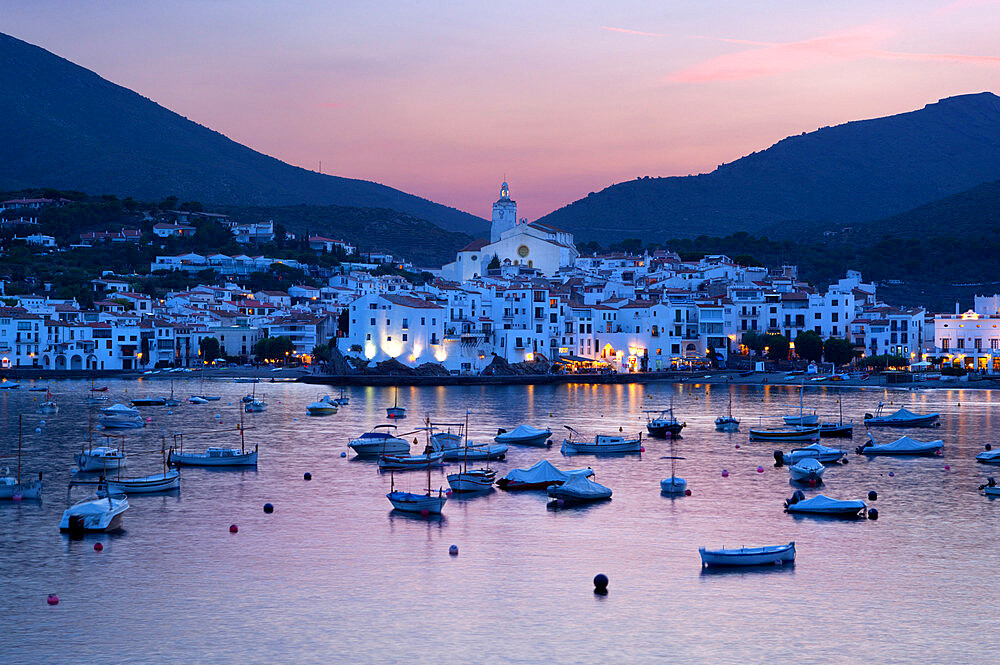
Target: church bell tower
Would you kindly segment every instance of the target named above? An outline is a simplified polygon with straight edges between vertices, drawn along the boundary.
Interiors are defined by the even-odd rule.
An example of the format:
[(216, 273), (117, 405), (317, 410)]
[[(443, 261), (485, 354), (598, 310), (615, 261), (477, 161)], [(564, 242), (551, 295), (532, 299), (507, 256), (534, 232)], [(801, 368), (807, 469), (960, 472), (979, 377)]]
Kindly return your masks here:
[(509, 187), (507, 182), (503, 182), (500, 191), (500, 197), (493, 205), (493, 210), (490, 241), (495, 242), (499, 240), (502, 233), (507, 230), (517, 225), (517, 209), (516, 202), (510, 199), (509, 192)]

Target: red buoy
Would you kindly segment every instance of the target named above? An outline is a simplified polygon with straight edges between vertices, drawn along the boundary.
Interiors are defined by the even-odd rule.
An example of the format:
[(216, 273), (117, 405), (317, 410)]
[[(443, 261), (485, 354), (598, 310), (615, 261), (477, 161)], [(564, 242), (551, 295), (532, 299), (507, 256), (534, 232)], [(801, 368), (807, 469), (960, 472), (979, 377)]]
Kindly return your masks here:
[(234, 534), (239, 532), (238, 531), (238, 527), (236, 524), (232, 524), (229, 528), (229, 532)]
[(685, 496), (690, 496), (692, 495), (692, 491), (690, 489), (686, 489), (685, 492)]
[(99, 542), (98, 542), (94, 544), (93, 549), (98, 552), (102, 551), (103, 549), (103, 544)]
[(426, 509), (422, 509), (420, 513), (423, 517), (425, 517), (429, 516), (430, 513), (428, 509), (424, 508)]
[(49, 594), (47, 597), (47, 603), (50, 605), (57, 605), (60, 601), (58, 595), (54, 594)]

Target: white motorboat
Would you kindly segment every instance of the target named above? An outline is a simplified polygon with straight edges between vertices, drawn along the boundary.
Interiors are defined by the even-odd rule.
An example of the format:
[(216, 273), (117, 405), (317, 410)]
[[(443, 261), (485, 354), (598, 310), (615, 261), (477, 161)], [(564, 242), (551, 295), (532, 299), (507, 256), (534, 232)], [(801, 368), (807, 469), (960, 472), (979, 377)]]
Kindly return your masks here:
[(904, 436), (890, 443), (884, 444), (876, 444), (870, 433), (869, 440), (862, 446), (856, 449), (857, 454), (892, 456), (930, 456), (938, 454), (943, 447), (943, 440), (921, 441)]
[(562, 484), (571, 477), (575, 475), (592, 476), (594, 472), (589, 468), (567, 471), (560, 470), (546, 460), (540, 460), (527, 469), (513, 469), (496, 482), (497, 486), (506, 490), (530, 490), (545, 489), (552, 485)]
[(123, 495), (114, 495), (110, 492), (105, 492), (105, 497), (95, 495), (72, 505), (64, 511), (59, 525), (60, 531), (73, 533), (94, 532), (110, 532), (120, 530), (122, 526), (122, 515), (130, 507), (127, 498)]
[(111, 470), (116, 470), (125, 465), (126, 461), (126, 455), (124, 451), (112, 446), (88, 446), (75, 456), (75, 461), (80, 472), (105, 472)]
[(259, 399), (254, 399), (245, 405), (244, 410), (245, 412), (249, 413), (264, 412), (267, 408), (267, 403)]
[(394, 455), (410, 453), (410, 443), (403, 439), (395, 436), (396, 425), (378, 425), (370, 431), (363, 434), (359, 437), (350, 441), (348, 445), (359, 457), (372, 457), (389, 454)]
[(902, 407), (894, 413), (887, 415), (882, 415), (885, 404), (879, 401), (875, 414), (866, 413), (864, 419), (866, 427), (878, 426), (891, 427), (917, 427), (940, 426), (937, 422), (939, 418), (939, 413), (921, 414), (916, 414)]
[(794, 541), (786, 545), (754, 547), (744, 547), (732, 549), (719, 549), (709, 550), (703, 547), (699, 551), (703, 567), (718, 566), (732, 567), (739, 566), (778, 565), (794, 562), (795, 554), (795, 545)]
[(827, 468), (814, 456), (808, 457), (803, 457), (788, 467), (791, 479), (800, 482), (813, 482), (817, 483), (822, 482), (822, 476)]
[(977, 454), (976, 461), (983, 464), (994, 465), (1000, 465), (1000, 449), (996, 450), (988, 450)]
[(430, 431), (430, 445), (434, 451), (443, 451), (457, 449), (462, 446), (464, 431), (464, 424), (444, 423), (429, 423)]
[(317, 398), (317, 400), (306, 405), (307, 414), (311, 416), (318, 416), (336, 414), (338, 411), (338, 405), (331, 399), (329, 395), (324, 395)]
[(845, 518), (854, 518), (866, 516), (867, 504), (861, 500), (837, 500), (821, 494), (806, 500), (801, 490), (797, 490), (789, 499), (785, 501), (784, 508), (787, 513), (807, 514)]
[(100, 420), (101, 426), (106, 429), (139, 429), (145, 427), (146, 423), (144, 419), (139, 415), (101, 415)]
[(46, 401), (41, 403), (36, 409), (36, 413), (46, 415), (55, 414), (59, 412), (59, 407), (48, 390), (46, 390)]
[(507, 444), (496, 444), (476, 443), (471, 441), (467, 441), (467, 445), (457, 448), (449, 448), (442, 451), (446, 461), (459, 461), (465, 458), (472, 460), (501, 460), (505, 458), (508, 448)]
[[(469, 452), (471, 447), (470, 442), (466, 438), (465, 445), (461, 447), (463, 454), (461, 458), (463, 462), (462, 469), (458, 472), (447, 476), (448, 483), (452, 490), (458, 492), (471, 492), (491, 489), (497, 472), (490, 468), (488, 464), (483, 468), (470, 470), (467, 463), (471, 459)], [(468, 410), (466, 416), (466, 421), (461, 430), (468, 433)], [(449, 449), (445, 452), (446, 458), (453, 449)], [(507, 447), (504, 443), (503, 447), (505, 452)], [(486, 460), (491, 457), (487, 454)]]
[(201, 405), (203, 404), (207, 404), (208, 400), (201, 396), (194, 395), (189, 397), (187, 401), (191, 404)]
[(112, 406), (100, 408), (100, 413), (106, 416), (138, 416), (139, 412), (136, 408), (119, 403), (115, 403)]
[(792, 449), (789, 453), (782, 453), (776, 450), (775, 457), (777, 462), (780, 455), (780, 461), (785, 464), (792, 464), (804, 458), (811, 457), (817, 458), (821, 463), (836, 463), (846, 456), (846, 451), (839, 449), (825, 446), (818, 442), (807, 446)]
[(551, 498), (567, 503), (580, 503), (607, 500), (612, 497), (612, 490), (607, 487), (593, 481), (582, 475), (571, 475), (564, 483), (547, 487), (547, 495)]
[(561, 452), (565, 454), (616, 454), (639, 453), (642, 449), (641, 433), (635, 434), (597, 434), (592, 441), (583, 439), (579, 432), (568, 426), (563, 426), (570, 431), (570, 436), (563, 441)]
[(176, 449), (171, 449), (168, 454), (168, 464), (175, 466), (257, 466), (258, 450), (256, 446), (253, 451), (242, 449), (223, 447), (210, 447), (203, 453), (188, 452)]
[(545, 447), (551, 445), (549, 439), (552, 434), (551, 429), (539, 429), (522, 423), (510, 431), (499, 429), (497, 434), (494, 438), (494, 442), (512, 445), (517, 445), (541, 447)]
[(20, 384), (16, 382), (11, 382), (5, 379), (0, 384), (0, 390), (15, 390), (20, 388)]
[(172, 469), (161, 472), (140, 477), (111, 480), (106, 481), (107, 487), (109, 492), (127, 494), (152, 493), (172, 490), (179, 488), (180, 480), (179, 470)]

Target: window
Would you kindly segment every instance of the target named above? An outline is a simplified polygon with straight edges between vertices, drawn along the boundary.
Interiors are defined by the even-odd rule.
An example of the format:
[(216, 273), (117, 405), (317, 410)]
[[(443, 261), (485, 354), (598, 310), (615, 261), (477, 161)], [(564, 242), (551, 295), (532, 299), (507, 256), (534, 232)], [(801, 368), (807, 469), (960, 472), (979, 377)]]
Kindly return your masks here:
[(837, 299), (833, 299), (832, 301), (832, 305), (833, 307), (837, 307), (839, 304), (839, 300)]
[(408, 319), (404, 318), (402, 321), (402, 329), (408, 329)]
[(371, 334), (369, 333), (367, 334), (366, 335), (366, 341), (370, 341), (371, 339)]
[(426, 319), (425, 317), (421, 317), (421, 325), (426, 325)]
[(406, 333), (403, 333), (403, 340), (405, 343), (406, 339)]
[(371, 326), (375, 326), (376, 324), (376, 320), (375, 318), (371, 318), (370, 320), (370, 324)]
[(386, 327), (391, 327), (391, 321), (390, 319), (386, 319)]
[(977, 351), (982, 349), (982, 339), (977, 337), (974, 341), (974, 347)]
[(831, 321), (835, 323), (839, 321), (839, 313), (835, 312), (831, 314)]
[(821, 314), (820, 312), (816, 312), (814, 315), (814, 318), (818, 320), (821, 319)]
[(391, 342), (392, 341), (392, 337), (391, 336), (387, 336), (386, 340), (387, 342)]

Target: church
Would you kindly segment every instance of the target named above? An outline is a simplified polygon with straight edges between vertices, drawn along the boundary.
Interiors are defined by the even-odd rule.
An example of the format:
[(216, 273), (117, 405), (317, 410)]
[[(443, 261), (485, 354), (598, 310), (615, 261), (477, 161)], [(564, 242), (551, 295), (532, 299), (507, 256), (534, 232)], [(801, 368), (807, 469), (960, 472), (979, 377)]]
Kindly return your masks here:
[(443, 266), (441, 274), (444, 279), (461, 282), (484, 275), (495, 256), (502, 265), (522, 266), (536, 269), (544, 275), (552, 277), (562, 268), (572, 266), (579, 255), (571, 233), (540, 222), (528, 223), (526, 219), (518, 219), (516, 201), (511, 200), (508, 183), (502, 182), (499, 199), (493, 204), (493, 209), (490, 239), (477, 239), (457, 252), (456, 261)]

